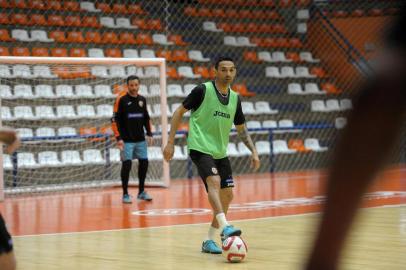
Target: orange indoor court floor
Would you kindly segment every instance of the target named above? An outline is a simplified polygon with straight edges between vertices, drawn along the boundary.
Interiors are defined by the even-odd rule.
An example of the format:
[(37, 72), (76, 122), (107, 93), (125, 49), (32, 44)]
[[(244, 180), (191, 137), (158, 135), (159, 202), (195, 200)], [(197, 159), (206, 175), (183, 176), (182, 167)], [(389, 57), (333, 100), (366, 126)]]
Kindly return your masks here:
[[(126, 205), (121, 202), (121, 188), (100, 189), (76, 192), (68, 192), (49, 195), (26, 196), (8, 197), (1, 205), (0, 210), (4, 217), (12, 234), (16, 236), (108, 230), (188, 224), (205, 223), (211, 221), (211, 213), (205, 189), (200, 179), (194, 178), (190, 180), (176, 180), (172, 182), (170, 188), (146, 188), (153, 198), (153, 202), (137, 202), (134, 198), (137, 192), (137, 187), (131, 187), (130, 192), (133, 196), (133, 204)], [(319, 212), (323, 201), (322, 193), (325, 182), (325, 172), (312, 171), (294, 173), (254, 174), (235, 177), (234, 200), (228, 214), (228, 220), (238, 220)], [(363, 203), (363, 207), (371, 207), (402, 204), (406, 204), (406, 167), (394, 167), (381, 174), (370, 189)]]

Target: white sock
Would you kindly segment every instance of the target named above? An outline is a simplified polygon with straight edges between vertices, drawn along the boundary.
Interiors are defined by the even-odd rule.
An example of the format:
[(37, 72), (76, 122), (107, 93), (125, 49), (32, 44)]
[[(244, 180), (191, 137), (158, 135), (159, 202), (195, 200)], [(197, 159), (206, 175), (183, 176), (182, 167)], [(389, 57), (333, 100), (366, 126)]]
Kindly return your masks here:
[(208, 232), (207, 239), (205, 240), (211, 240), (215, 241), (216, 237), (218, 237), (217, 229), (218, 231), (218, 229), (212, 226), (210, 226)]
[(227, 221), (224, 213), (220, 213), (216, 215), (216, 218), (220, 226), (221, 231), (224, 227), (229, 225), (229, 223)]

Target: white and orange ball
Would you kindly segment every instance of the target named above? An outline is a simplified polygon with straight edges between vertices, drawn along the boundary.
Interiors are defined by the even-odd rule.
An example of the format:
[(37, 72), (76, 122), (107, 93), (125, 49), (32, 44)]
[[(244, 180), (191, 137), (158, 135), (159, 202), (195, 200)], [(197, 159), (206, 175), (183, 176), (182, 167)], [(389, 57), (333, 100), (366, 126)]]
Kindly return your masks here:
[(240, 262), (244, 260), (247, 256), (248, 249), (246, 244), (243, 240), (243, 239), (238, 236), (231, 236), (224, 240), (222, 244), (223, 256), (230, 262)]

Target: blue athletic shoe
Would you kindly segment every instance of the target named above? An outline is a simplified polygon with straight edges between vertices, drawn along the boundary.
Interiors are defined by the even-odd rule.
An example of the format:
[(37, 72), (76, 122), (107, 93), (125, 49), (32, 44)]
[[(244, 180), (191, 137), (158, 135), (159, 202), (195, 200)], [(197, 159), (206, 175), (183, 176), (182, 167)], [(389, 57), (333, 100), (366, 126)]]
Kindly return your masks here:
[(206, 253), (215, 254), (221, 254), (222, 252), (221, 248), (212, 240), (204, 240), (202, 244), (202, 252)]
[(233, 227), (235, 226), (229, 225), (227, 226), (225, 226), (221, 233), (221, 240), (222, 242), (228, 238), (228, 237), (235, 236), (240, 236), (242, 232), (241, 231), (240, 229)]
[(126, 204), (131, 204), (132, 202), (131, 196), (128, 194), (127, 194), (123, 195), (123, 197), (122, 202)]
[(137, 199), (139, 200), (152, 201), (152, 197), (145, 191), (141, 192), (143, 193), (138, 194)]

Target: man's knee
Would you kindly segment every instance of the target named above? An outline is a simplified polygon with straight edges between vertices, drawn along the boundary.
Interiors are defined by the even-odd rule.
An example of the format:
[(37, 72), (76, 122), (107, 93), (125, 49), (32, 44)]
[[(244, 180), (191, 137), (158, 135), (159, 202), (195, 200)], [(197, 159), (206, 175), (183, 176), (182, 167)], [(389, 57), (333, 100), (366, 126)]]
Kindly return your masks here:
[(208, 187), (208, 189), (211, 189), (212, 188), (220, 190), (220, 181), (221, 181), (219, 176), (213, 175), (215, 176), (210, 176), (206, 178), (206, 183)]
[(233, 199), (233, 189), (231, 188), (225, 188), (221, 190), (221, 197), (222, 201), (226, 203), (230, 203)]

